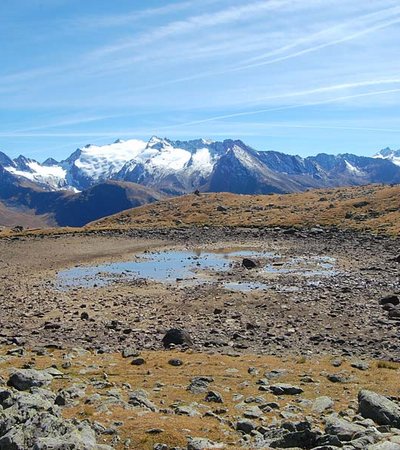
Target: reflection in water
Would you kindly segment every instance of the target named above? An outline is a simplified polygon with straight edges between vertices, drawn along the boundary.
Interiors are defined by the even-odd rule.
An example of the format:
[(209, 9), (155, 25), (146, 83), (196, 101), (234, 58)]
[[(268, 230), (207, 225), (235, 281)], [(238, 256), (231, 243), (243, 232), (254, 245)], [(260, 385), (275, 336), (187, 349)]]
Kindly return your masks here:
[[(134, 260), (91, 266), (76, 267), (58, 273), (58, 286), (62, 289), (68, 289), (78, 287), (89, 287), (103, 286), (119, 280), (125, 281), (143, 279), (151, 280), (170, 284), (180, 282), (187, 285), (221, 281), (225, 288), (236, 291), (247, 291), (259, 289), (274, 289), (278, 287), (270, 282), (268, 286), (261, 281), (267, 276), (297, 275), (304, 276), (330, 276), (335, 275), (333, 258), (316, 256), (289, 258), (273, 253), (248, 250), (203, 252), (197, 249), (193, 251), (178, 251), (172, 250), (153, 253), (146, 253), (135, 256)], [(241, 280), (238, 281), (231, 277), (227, 280), (216, 279), (216, 275), (231, 270), (235, 263), (239, 265), (243, 257), (256, 259), (259, 263), (259, 268), (251, 271), (238, 272)], [(256, 275), (259, 280), (253, 280)]]

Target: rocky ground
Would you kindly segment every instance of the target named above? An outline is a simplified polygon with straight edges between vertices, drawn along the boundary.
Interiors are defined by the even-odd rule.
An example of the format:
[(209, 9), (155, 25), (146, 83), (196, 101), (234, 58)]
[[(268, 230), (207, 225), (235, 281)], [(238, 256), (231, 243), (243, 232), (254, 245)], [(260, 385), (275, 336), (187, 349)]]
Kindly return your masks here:
[(212, 448), (280, 448), (326, 450), (342, 449), (400, 450), (399, 364), (340, 358), (301, 358), (252, 355), (230, 356), (184, 351), (158, 351), (142, 352), (126, 349), (123, 354), (95, 353), (77, 347), (63, 351), (39, 347), (28, 350), (15, 346), (0, 349), (0, 449), (46, 449), (105, 450), (110, 448), (167, 450), (178, 449), (198, 450)]
[[(302, 231), (288, 228), (193, 228), (187, 229), (101, 231), (56, 235), (10, 236), (0, 240), (0, 356), (0, 372), (3, 382), (0, 392), (0, 449), (84, 449), (129, 448), (166, 450), (172, 448), (217, 448), (400, 449), (399, 373), (400, 351), (399, 335), (400, 319), (399, 239), (355, 232), (314, 228)], [(238, 261), (226, 272), (216, 274), (210, 284), (191, 285), (175, 282), (164, 284), (141, 279), (127, 280), (123, 276), (110, 285), (85, 288), (60, 289), (56, 274), (67, 268), (129, 259), (144, 251), (154, 252), (168, 249), (215, 250), (240, 248), (279, 254), (282, 259), (324, 256), (334, 259), (334, 273), (324, 276), (293, 273), (264, 273), (258, 266), (249, 270)], [(170, 328), (185, 329), (190, 337), (190, 350), (163, 350), (163, 337)], [(268, 288), (237, 292), (225, 289), (221, 281), (250, 281), (263, 281)]]
[[(104, 233), (85, 235), (14, 238), (0, 241), (0, 296), (2, 311), (0, 319), (0, 335), (4, 344), (15, 342), (31, 345), (78, 346), (103, 351), (120, 350), (129, 344), (142, 349), (159, 349), (162, 335), (171, 327), (185, 328), (191, 335), (196, 349), (207, 349), (224, 353), (239, 352), (274, 354), (329, 354), (365, 356), (396, 361), (400, 360), (398, 296), (400, 292), (399, 263), (396, 259), (400, 253), (399, 240), (349, 232), (314, 229), (308, 232), (278, 229), (199, 229), (151, 231), (132, 231), (119, 235)], [(57, 273), (64, 268), (110, 260), (129, 259), (139, 252), (162, 248), (212, 249), (249, 248), (277, 253), (287, 257), (327, 256), (335, 259), (335, 275), (309, 277), (296, 274), (262, 274), (257, 269), (250, 271), (238, 265), (219, 277), (225, 281), (262, 280), (269, 288), (242, 292), (227, 291), (219, 282), (190, 286), (180, 283), (167, 285), (146, 280), (120, 281), (108, 286), (62, 290), (57, 288)], [(393, 299), (381, 300), (391, 294)]]

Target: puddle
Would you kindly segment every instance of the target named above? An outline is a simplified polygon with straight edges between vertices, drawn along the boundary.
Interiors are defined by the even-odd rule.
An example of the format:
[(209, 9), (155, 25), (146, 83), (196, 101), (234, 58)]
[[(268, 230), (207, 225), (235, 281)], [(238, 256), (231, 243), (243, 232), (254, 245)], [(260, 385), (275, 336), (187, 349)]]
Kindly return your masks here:
[(287, 274), (301, 276), (331, 276), (336, 275), (335, 264), (336, 260), (333, 258), (325, 256), (311, 256), (309, 257), (303, 257), (291, 258), (287, 260), (266, 265), (263, 270), (270, 274)]
[(200, 282), (207, 281), (210, 271), (219, 272), (228, 270), (236, 258), (250, 257), (257, 258), (268, 254), (245, 250), (222, 253), (181, 251), (168, 251), (156, 253), (142, 254), (131, 261), (106, 264), (95, 266), (76, 267), (58, 273), (58, 283), (61, 289), (66, 289), (76, 287), (90, 287), (103, 286), (119, 279), (129, 280), (138, 279), (149, 279), (155, 281), (170, 283), (178, 281), (195, 281)]
[(265, 290), (271, 288), (267, 284), (259, 282), (226, 282), (228, 283), (224, 283), (224, 288), (228, 289), (229, 290), (242, 292), (246, 292), (254, 290)]
[[(225, 288), (234, 291), (246, 291), (270, 289), (276, 289), (277, 285), (263, 283), (263, 277), (283, 274), (290, 275), (313, 276), (330, 276), (336, 274), (334, 269), (335, 259), (327, 257), (287, 258), (274, 253), (249, 250), (206, 252), (198, 251), (180, 251), (171, 250), (153, 253), (144, 253), (136, 256), (130, 261), (110, 263), (93, 266), (81, 266), (59, 272), (57, 282), (58, 287), (63, 290), (80, 287), (85, 288), (99, 287), (120, 281), (151, 280), (170, 284), (195, 285), (202, 283), (222, 281)], [(231, 269), (240, 264), (243, 257), (255, 258), (260, 264), (260, 268), (248, 271), (248, 278), (237, 282), (234, 278), (235, 273)], [(229, 280), (221, 280), (223, 272), (231, 271), (226, 276)], [(254, 280), (254, 276), (258, 276), (258, 280)]]

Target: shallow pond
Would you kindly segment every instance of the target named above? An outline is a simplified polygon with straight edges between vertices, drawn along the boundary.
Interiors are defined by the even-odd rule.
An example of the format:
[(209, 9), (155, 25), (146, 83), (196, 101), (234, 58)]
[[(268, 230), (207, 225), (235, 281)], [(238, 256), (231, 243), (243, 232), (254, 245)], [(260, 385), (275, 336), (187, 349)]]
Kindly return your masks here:
[[(180, 282), (186, 285), (190, 285), (211, 282), (219, 282), (227, 289), (235, 291), (248, 291), (258, 289), (269, 289), (268, 285), (263, 283), (265, 275), (283, 275), (330, 276), (335, 274), (334, 267), (334, 258), (322, 257), (286, 258), (272, 252), (259, 252), (251, 250), (225, 251), (186, 251), (167, 250), (158, 252), (144, 253), (134, 256), (131, 261), (109, 263), (92, 266), (80, 266), (65, 270), (58, 273), (57, 284), (60, 289), (68, 289), (80, 287), (89, 288), (106, 285), (119, 280), (125, 281), (143, 279), (151, 280), (170, 284)], [(240, 281), (231, 278), (221, 281), (221, 273), (226, 272), (241, 263), (242, 258), (251, 258), (259, 261), (259, 268), (242, 273)], [(253, 279), (258, 274), (258, 280)], [(219, 278), (215, 277), (219, 272)]]

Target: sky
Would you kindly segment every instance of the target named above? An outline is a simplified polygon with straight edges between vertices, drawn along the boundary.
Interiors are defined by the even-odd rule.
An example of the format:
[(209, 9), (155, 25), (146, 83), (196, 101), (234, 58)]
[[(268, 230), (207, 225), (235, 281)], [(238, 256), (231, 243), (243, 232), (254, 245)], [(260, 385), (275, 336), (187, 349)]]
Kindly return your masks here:
[(305, 156), (320, 152), (370, 155), (387, 146), (397, 149), (400, 145), (400, 5), (398, 0), (181, 0), (170, 1), (140, 0), (1, 0), (0, 5), (0, 149), (12, 157), (23, 154), (41, 161), (50, 156), (60, 160), (76, 149), (90, 143), (101, 145), (120, 139), (136, 138), (146, 140), (155, 135), (172, 139), (240, 139), (258, 150), (273, 150)]

